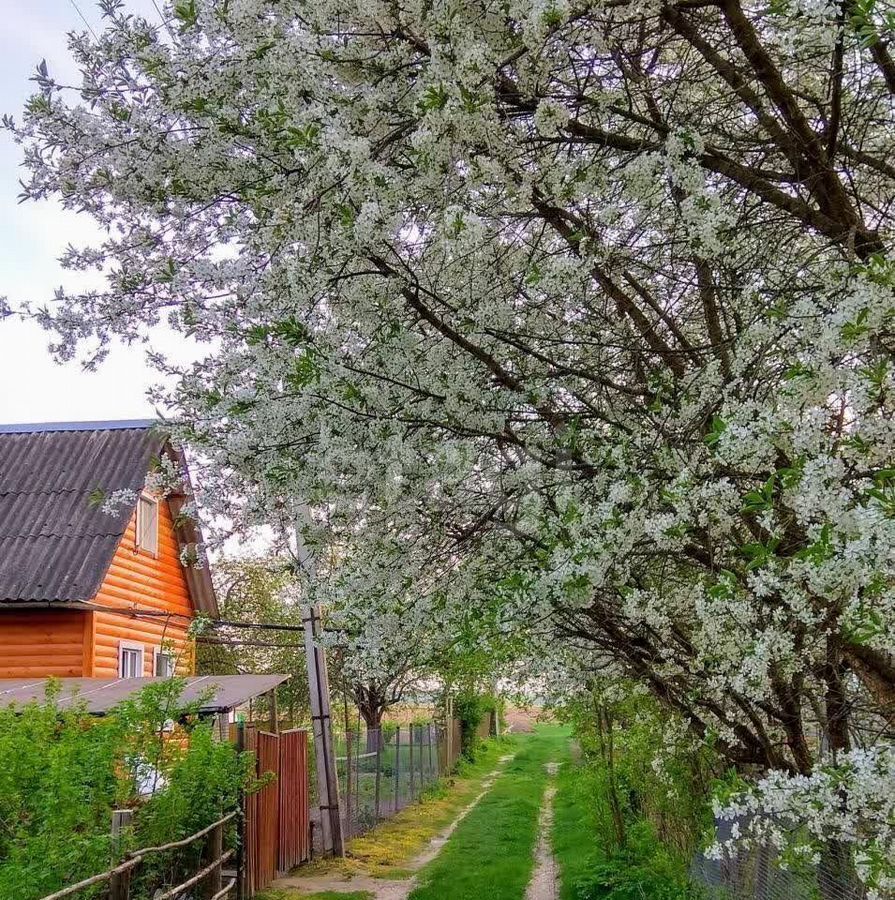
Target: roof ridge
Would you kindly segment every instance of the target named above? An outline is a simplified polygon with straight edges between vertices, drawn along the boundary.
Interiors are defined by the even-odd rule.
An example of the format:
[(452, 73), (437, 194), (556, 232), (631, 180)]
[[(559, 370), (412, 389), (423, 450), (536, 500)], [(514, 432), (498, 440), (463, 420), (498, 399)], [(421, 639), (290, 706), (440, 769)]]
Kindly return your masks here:
[(0, 434), (19, 434), (49, 432), (68, 432), (147, 429), (163, 424), (159, 419), (127, 419), (125, 420), (109, 420), (27, 423), (16, 423), (0, 424)]

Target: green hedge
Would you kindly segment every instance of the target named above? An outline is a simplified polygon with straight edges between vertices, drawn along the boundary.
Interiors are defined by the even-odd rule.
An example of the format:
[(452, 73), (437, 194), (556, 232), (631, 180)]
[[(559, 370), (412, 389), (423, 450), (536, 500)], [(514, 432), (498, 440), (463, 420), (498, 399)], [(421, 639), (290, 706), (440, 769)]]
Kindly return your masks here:
[[(211, 725), (200, 722), (193, 709), (181, 705), (182, 683), (176, 678), (149, 686), (110, 714), (100, 718), (90, 715), (83, 704), (57, 706), (57, 689), (51, 686), (46, 701), (0, 711), (0, 897), (34, 900), (108, 868), (111, 861), (133, 847), (159, 844), (186, 837), (235, 808), (240, 787), (249, 785), (251, 757), (213, 739)], [(150, 888), (155, 866), (176, 867), (177, 860), (158, 858), (141, 865), (133, 894), (134, 900), (153, 895)], [(110, 833), (112, 810), (122, 808), (134, 809), (134, 825), (114, 848)], [(172, 735), (171, 721), (181, 722)]]

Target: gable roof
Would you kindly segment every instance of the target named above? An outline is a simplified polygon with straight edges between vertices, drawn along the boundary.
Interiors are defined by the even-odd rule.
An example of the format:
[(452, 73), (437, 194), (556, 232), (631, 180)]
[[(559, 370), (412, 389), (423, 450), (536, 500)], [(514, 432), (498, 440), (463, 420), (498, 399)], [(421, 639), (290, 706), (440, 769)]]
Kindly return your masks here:
[[(0, 603), (45, 603), (90, 601), (98, 591), (130, 519), (152, 463), (165, 451), (182, 460), (153, 420), (130, 420), (117, 422), (52, 423), (0, 426)], [(185, 570), (195, 608), (214, 616), (218, 613), (207, 567)], [(132, 501), (118, 505), (114, 515), (103, 511), (101, 499), (119, 491), (129, 491)], [(178, 527), (178, 539), (183, 543), (200, 539), (196, 527)], [(178, 511), (187, 493), (168, 499)]]

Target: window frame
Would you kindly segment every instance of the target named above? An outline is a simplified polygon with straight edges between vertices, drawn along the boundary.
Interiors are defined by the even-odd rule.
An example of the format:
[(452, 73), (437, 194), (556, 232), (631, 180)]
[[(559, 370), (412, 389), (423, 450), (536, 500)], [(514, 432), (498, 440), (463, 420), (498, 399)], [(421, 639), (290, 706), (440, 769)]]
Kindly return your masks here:
[[(150, 555), (154, 558), (158, 558), (159, 550), (160, 512), (159, 499), (146, 491), (140, 493), (137, 503), (135, 518), (135, 542), (136, 550)], [(152, 547), (145, 546), (145, 541), (143, 517), (141, 513), (144, 504), (150, 504), (154, 509), (154, 538)]]
[[(175, 658), (171, 653), (159, 648), (155, 648), (153, 655), (153, 671), (154, 677), (173, 677), (175, 673)], [(159, 662), (160, 658), (164, 658), (167, 662), (168, 672), (164, 674), (159, 673)]]
[[(130, 641), (119, 641), (118, 668), (119, 678), (145, 678), (145, 646), (143, 643)], [(139, 653), (139, 675), (128, 675), (124, 674), (123, 664), (126, 652)]]

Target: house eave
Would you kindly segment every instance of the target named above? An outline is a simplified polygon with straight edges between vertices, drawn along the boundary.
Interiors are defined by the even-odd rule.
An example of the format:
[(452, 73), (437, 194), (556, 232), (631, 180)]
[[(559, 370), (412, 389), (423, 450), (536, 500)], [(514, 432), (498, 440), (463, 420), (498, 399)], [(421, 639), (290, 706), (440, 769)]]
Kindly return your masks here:
[(20, 610), (49, 609), (69, 610), (73, 609), (88, 611), (96, 607), (90, 601), (48, 600), (43, 599), (27, 600), (15, 599), (17, 600), (0, 600), (0, 610)]

